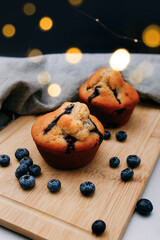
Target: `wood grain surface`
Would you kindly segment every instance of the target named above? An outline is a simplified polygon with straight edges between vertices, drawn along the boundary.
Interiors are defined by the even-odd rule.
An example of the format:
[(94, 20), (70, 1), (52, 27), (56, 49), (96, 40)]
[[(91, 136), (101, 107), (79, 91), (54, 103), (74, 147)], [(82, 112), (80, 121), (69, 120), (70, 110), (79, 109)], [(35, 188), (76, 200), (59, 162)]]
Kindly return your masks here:
[[(110, 130), (112, 135), (110, 140), (104, 140), (93, 161), (85, 167), (76, 170), (68, 171), (57, 170), (47, 165), (40, 155), (31, 137), (31, 127), (36, 118), (35, 116), (28, 116), (20, 117), (6, 128), (0, 132), (0, 154), (7, 154), (11, 157), (11, 162), (9, 166), (5, 168), (0, 167), (0, 223), (1, 225), (27, 236), (32, 239), (81, 240), (99, 239), (116, 240), (121, 239), (124, 231), (135, 208), (136, 202), (140, 197), (155, 165), (160, 149), (160, 112), (158, 108), (153, 108), (138, 105), (135, 109), (131, 118), (127, 124), (119, 129), (114, 129)], [(36, 187), (29, 191), (22, 190), (15, 176), (15, 171), (19, 164), (14, 155), (15, 152), (18, 147), (25, 147), (30, 151), (30, 155), (35, 164), (39, 164), (42, 169), (42, 174), (36, 180)], [(134, 169), (134, 179), (126, 183), (121, 181), (120, 175), (121, 171), (127, 167), (126, 158), (132, 154), (137, 154), (141, 159), (141, 164), (138, 168)], [(85, 181), (92, 181), (96, 187), (96, 191), (92, 197), (86, 197), (82, 196), (79, 190), (79, 185)], [(98, 238), (93, 235), (91, 231), (91, 225), (96, 219), (101, 219), (105, 221), (106, 225), (106, 230), (104, 234)], [(47, 182), (53, 178), (57, 178), (61, 181), (62, 187), (59, 193), (51, 194), (47, 188)], [(128, 137), (125, 142), (118, 142), (115, 137), (115, 133), (119, 130), (127, 131)], [(117, 169), (113, 169), (109, 167), (109, 159), (115, 156), (119, 157), (121, 162)]]

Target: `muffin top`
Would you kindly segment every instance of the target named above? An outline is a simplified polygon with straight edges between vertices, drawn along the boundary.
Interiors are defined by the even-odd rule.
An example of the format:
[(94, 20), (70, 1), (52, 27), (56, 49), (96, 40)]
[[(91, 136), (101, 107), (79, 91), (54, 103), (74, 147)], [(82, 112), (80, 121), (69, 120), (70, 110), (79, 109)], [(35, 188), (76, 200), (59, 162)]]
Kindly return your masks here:
[(104, 107), (108, 107), (114, 109), (112, 110), (117, 109), (125, 107), (129, 107), (138, 103), (139, 99), (138, 93), (136, 91), (133, 87), (124, 81), (119, 71), (115, 71), (111, 68), (107, 68), (103, 67), (95, 72), (81, 87), (79, 90), (79, 93), (80, 97), (84, 102), (93, 104), (94, 105), (100, 105)]
[(59, 108), (53, 112), (48, 113), (38, 118), (33, 125), (31, 132), (34, 140), (39, 146), (44, 147), (50, 149), (54, 149), (58, 151), (70, 151), (71, 149), (76, 151), (80, 151), (89, 149), (95, 146), (95, 144), (100, 144), (103, 139), (104, 129), (102, 125), (97, 118), (91, 115), (89, 110), (86, 104), (78, 102), (66, 102)]

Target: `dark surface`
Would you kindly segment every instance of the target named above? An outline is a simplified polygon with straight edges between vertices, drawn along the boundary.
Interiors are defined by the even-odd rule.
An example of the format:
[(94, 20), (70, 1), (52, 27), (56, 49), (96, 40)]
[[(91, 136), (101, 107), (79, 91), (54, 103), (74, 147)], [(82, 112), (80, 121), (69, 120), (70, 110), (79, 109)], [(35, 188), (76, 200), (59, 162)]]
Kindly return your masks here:
[[(127, 48), (130, 52), (149, 53), (160, 53), (160, 47), (154, 48), (149, 48), (142, 43), (135, 43), (132, 41), (118, 38), (110, 32), (106, 30), (95, 21), (76, 11), (76, 9), (80, 9), (94, 18), (97, 18), (110, 29), (120, 35), (141, 39), (143, 30), (150, 24), (155, 24), (160, 25), (159, 8), (160, 2), (157, 0), (147, 1), (141, 0), (130, 1), (124, 0), (120, 1), (116, 0), (111, 1), (101, 0), (84, 0), (81, 6), (77, 7), (72, 7), (67, 0), (55, 1), (45, 0), (47, 1), (37, 0), (30, 1), (36, 5), (36, 11), (34, 15), (30, 16), (25, 15), (22, 10), (24, 5), (28, 1), (20, 0), (15, 1), (7, 0), (5, 1), (1, 1), (0, 16), (0, 26), (1, 30), (5, 24), (10, 23), (16, 27), (16, 33), (14, 37), (10, 39), (5, 38), (1, 31), (0, 38), (0, 55), (7, 56), (21, 56), (25, 57), (30, 49), (39, 48), (44, 54), (51, 53), (60, 53), (64, 52), (71, 47), (79, 47), (83, 53), (88, 52), (112, 52), (118, 48)], [(46, 32), (41, 31), (38, 26), (39, 20), (46, 15), (53, 19), (53, 27), (50, 31)]]

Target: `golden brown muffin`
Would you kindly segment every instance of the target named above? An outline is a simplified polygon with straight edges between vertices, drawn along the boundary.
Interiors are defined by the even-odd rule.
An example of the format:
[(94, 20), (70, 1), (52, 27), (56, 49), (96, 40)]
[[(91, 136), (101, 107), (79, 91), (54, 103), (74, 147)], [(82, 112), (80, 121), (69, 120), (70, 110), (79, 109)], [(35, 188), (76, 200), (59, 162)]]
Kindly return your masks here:
[(104, 130), (103, 126), (95, 116), (91, 116), (88, 108), (86, 104), (78, 102), (65, 102), (61, 107), (54, 111), (46, 114), (38, 118), (33, 125), (31, 131), (32, 136), (40, 153), (47, 163), (56, 168), (65, 169), (72, 169), (84, 166), (91, 161), (94, 157), (103, 139), (104, 134)]
[(126, 123), (129, 119), (132, 113), (135, 106), (139, 101), (139, 97), (137, 91), (133, 87), (123, 80), (122, 76), (121, 76), (120, 72), (114, 70), (110, 68), (103, 67), (95, 72), (79, 89), (79, 95), (80, 101), (87, 104), (92, 114), (96, 116), (103, 124), (106, 128), (112, 126), (117, 127), (122, 125)]

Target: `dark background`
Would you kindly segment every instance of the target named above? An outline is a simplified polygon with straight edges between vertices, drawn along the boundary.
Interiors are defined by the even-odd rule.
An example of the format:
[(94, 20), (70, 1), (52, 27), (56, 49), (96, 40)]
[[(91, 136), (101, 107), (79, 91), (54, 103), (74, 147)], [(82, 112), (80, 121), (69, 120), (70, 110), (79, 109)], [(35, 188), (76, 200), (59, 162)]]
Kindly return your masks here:
[[(152, 48), (145, 46), (143, 42), (135, 43), (132, 41), (118, 38), (109, 32), (102, 28), (99, 24), (76, 11), (76, 9), (80, 9), (95, 18), (99, 18), (102, 23), (118, 34), (134, 38), (141, 39), (143, 30), (150, 24), (155, 24), (160, 25), (160, 1), (156, 0), (147, 1), (136, 0), (132, 1), (126, 0), (114, 0), (110, 1), (106, 0), (84, 0), (81, 6), (77, 7), (72, 7), (67, 0), (48, 0), (42, 1), (38, 0), (28, 1), (20, 0), (10, 1), (6, 0), (4, 1), (0, 1), (0, 30), (5, 24), (10, 23), (14, 25), (16, 29), (16, 33), (14, 37), (8, 39), (3, 36), (2, 31), (0, 31), (0, 56), (20, 56), (25, 57), (30, 49), (36, 48), (40, 49), (43, 53), (62, 53), (71, 47), (78, 47), (83, 53), (104, 52), (112, 52), (119, 48), (126, 48), (132, 53), (160, 53), (160, 47)], [(54, 24), (53, 27), (50, 31), (46, 32), (41, 31), (38, 26), (40, 19), (45, 16), (48, 16), (52, 18)], [(35, 14), (31, 16), (27, 16), (22, 12), (23, 6), (26, 2), (31, 2), (35, 4), (36, 8)]]

